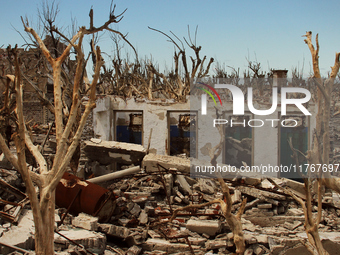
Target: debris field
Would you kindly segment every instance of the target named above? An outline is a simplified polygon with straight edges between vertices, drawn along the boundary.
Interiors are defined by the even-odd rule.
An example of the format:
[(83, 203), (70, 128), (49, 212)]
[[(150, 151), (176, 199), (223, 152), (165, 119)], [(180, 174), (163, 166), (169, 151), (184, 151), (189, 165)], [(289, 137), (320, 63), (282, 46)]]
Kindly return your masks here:
[[(65, 173), (56, 190), (55, 231), (55, 244), (56, 254), (125, 254), (129, 255), (148, 254), (232, 254), (236, 251), (232, 231), (222, 214), (220, 204), (216, 203), (201, 207), (192, 207), (188, 205), (200, 205), (214, 200), (218, 198), (223, 199), (223, 194), (219, 183), (216, 179), (198, 178), (190, 178), (190, 159), (185, 157), (150, 154), (140, 145), (95, 139), (91, 139), (83, 142), (79, 169), (77, 173)], [(288, 187), (297, 196), (305, 200), (304, 184), (297, 181), (281, 178), (271, 180), (252, 178), (233, 178), (225, 181), (230, 190), (232, 201), (232, 213), (236, 214), (240, 207), (243, 199), (247, 199), (241, 220), (246, 249), (245, 254), (310, 254), (303, 244), (307, 238), (304, 228), (304, 213), (300, 205), (292, 198), (273, 185), (272, 180), (281, 187)], [(0, 175), (0, 254), (34, 254), (34, 229), (33, 216), (21, 177), (2, 156)], [(319, 230), (324, 248), (331, 254), (338, 254), (340, 243), (339, 227), (340, 203), (339, 196), (335, 193), (326, 190), (323, 197), (322, 212), (322, 219)], [(51, 137), (44, 151), (46, 157), (53, 155), (55, 148)], [(316, 215), (317, 209), (316, 202), (313, 211)], [(113, 166), (120, 169), (113, 170)], [(176, 212), (174, 219), (170, 220)]]

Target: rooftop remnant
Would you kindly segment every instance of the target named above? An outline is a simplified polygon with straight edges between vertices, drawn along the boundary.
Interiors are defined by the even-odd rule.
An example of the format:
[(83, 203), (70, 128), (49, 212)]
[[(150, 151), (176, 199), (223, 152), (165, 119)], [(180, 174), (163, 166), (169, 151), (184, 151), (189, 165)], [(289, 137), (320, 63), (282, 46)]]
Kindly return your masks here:
[(112, 141), (104, 141), (100, 139), (95, 139), (93, 138), (89, 141), (84, 141), (84, 149), (86, 156), (92, 160), (95, 160), (104, 165), (107, 165), (116, 162), (126, 164), (136, 164), (140, 163), (143, 158), (146, 154), (146, 149), (141, 145)]
[(148, 154), (143, 159), (143, 165), (146, 169), (147, 172), (158, 172), (158, 165), (161, 165), (162, 167), (167, 169), (172, 168), (176, 168), (176, 170), (186, 173), (190, 173), (190, 159), (173, 156), (164, 155)]

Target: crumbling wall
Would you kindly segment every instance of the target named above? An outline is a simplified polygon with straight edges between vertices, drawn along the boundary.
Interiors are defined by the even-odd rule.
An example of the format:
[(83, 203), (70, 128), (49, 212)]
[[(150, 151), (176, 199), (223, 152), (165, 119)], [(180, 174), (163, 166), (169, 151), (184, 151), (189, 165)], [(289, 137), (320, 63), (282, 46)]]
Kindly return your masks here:
[[(18, 50), (20, 59), (22, 63), (22, 70), (24, 74), (28, 77), (34, 77), (32, 80), (39, 88), (42, 91), (46, 92), (45, 85), (46, 87), (47, 78), (42, 76), (37, 76), (40, 67), (39, 65), (38, 50), (34, 49), (25, 50), (21, 48)], [(22, 80), (24, 85), (23, 90), (24, 112), (27, 121), (31, 121), (34, 123), (44, 123), (44, 109), (39, 100), (36, 94), (31, 86), (27, 84), (26, 80), (22, 76)], [(7, 74), (13, 74), (14, 70), (8, 59), (13, 57), (8, 53), (7, 49), (0, 49), (0, 75), (4, 77)], [(4, 92), (4, 84), (0, 83), (1, 87), (0, 92)]]
[(112, 114), (110, 113), (114, 110), (112, 110), (111, 101), (110, 97), (101, 97), (97, 99), (96, 106), (93, 110), (93, 123), (94, 135), (98, 138), (109, 141), (112, 140), (113, 132), (113, 130), (111, 130), (112, 126)]
[(42, 124), (44, 119), (44, 109), (40, 102), (41, 101), (28, 101), (30, 102), (25, 102), (23, 103), (24, 109), (24, 114), (26, 118), (27, 121), (31, 121), (34, 123), (38, 124)]
[[(252, 132), (251, 137), (252, 143), (251, 162), (249, 163), (241, 159), (250, 157), (240, 157), (240, 161), (244, 161), (248, 165), (259, 166), (263, 165), (278, 166), (282, 163), (280, 157), (280, 130), (282, 125), (280, 97), (277, 108), (275, 112), (269, 115), (256, 115), (251, 113), (246, 101), (244, 107), (245, 115), (239, 117), (245, 120), (245, 126), (249, 126), (248, 119), (252, 120), (251, 125)], [(230, 123), (230, 117), (233, 116), (233, 101), (227, 98), (222, 99), (224, 106), (215, 105), (212, 99), (208, 97), (207, 108), (207, 115), (201, 116), (201, 102), (200, 97), (190, 97), (191, 107), (191, 111), (198, 111), (198, 159), (210, 162), (209, 150), (220, 142), (221, 136), (217, 128), (213, 126), (213, 120), (217, 118), (216, 111), (220, 115), (219, 118), (229, 122), (215, 125), (223, 125), (225, 130), (226, 139), (229, 139), (227, 133)], [(311, 147), (313, 131), (316, 126), (315, 118), (317, 111), (316, 106), (310, 101), (308, 109), (312, 116), (306, 116), (306, 125), (308, 129), (308, 144), (307, 149)], [(237, 151), (229, 147), (227, 149), (224, 141), (222, 154), (217, 159), (217, 164), (230, 164), (226, 158), (226, 150), (230, 150), (230, 154), (234, 154), (236, 159), (238, 153), (249, 152), (241, 148)], [(254, 102), (254, 108), (258, 110), (265, 110), (271, 108), (270, 96), (266, 95), (262, 102)], [(287, 105), (286, 116), (291, 116), (304, 115), (295, 105)], [(273, 176), (278, 176), (275, 172)], [(237, 141), (241, 144), (242, 140)], [(251, 141), (242, 141), (249, 143)], [(220, 94), (221, 98), (224, 96)]]
[(96, 103), (96, 107), (93, 111), (93, 118), (94, 136), (103, 140), (115, 140), (115, 128), (114, 111), (122, 111), (141, 112), (143, 116), (143, 120), (142, 145), (147, 149), (151, 128), (152, 130), (150, 145), (150, 151), (163, 155), (168, 154), (169, 141), (168, 124), (168, 111), (179, 111), (188, 112), (190, 111), (189, 102), (183, 103), (174, 102), (173, 100), (163, 101), (152, 101), (131, 99), (125, 100), (121, 98), (113, 96), (99, 97)]
[[(212, 126), (213, 119), (217, 118), (215, 107), (219, 110), (220, 114), (223, 113), (222, 118), (227, 118), (232, 115), (232, 101), (228, 101), (223, 105), (223, 109), (215, 106), (212, 101), (208, 103), (208, 112), (214, 112), (209, 116), (205, 116), (205, 118), (200, 118), (200, 100), (194, 99), (189, 99), (187, 103), (175, 103), (171, 101), (148, 101), (144, 100), (138, 101), (134, 99), (124, 100), (120, 98), (112, 96), (107, 96), (98, 99), (96, 107), (93, 112), (94, 135), (103, 140), (115, 140), (114, 126), (115, 128), (114, 111), (141, 111), (143, 116), (143, 124), (142, 145), (147, 149), (150, 132), (152, 128), (152, 134), (150, 142), (150, 151), (161, 155), (165, 155), (169, 154), (169, 112), (184, 111), (197, 113), (197, 138), (197, 154), (199, 159), (210, 161), (209, 149), (213, 147), (220, 142), (221, 137), (217, 129)], [(250, 165), (268, 165), (276, 166), (280, 164), (279, 148), (280, 144), (281, 110), (279, 103), (277, 110), (273, 114), (266, 116), (262, 116), (251, 114), (247, 104), (245, 104), (245, 111), (248, 115), (250, 119), (262, 120), (265, 124), (261, 127), (252, 127), (251, 143), (252, 145), (251, 160)], [(312, 139), (312, 131), (316, 125), (314, 116), (316, 115), (316, 107), (311, 102), (308, 108), (312, 115), (307, 117), (308, 133), (308, 146), (310, 146)], [(287, 115), (295, 115), (300, 112), (294, 105), (287, 105)], [(272, 105), (257, 103), (253, 106), (257, 109), (268, 109)], [(222, 153), (218, 158), (218, 163), (227, 163)], [(226, 109), (230, 109), (228, 112), (222, 112)], [(254, 126), (260, 124), (252, 122)], [(196, 103), (191, 100), (197, 100)], [(193, 108), (196, 104), (197, 108)]]
[[(29, 84), (34, 84), (45, 96), (49, 100), (53, 102), (51, 96), (53, 89), (52, 81), (45, 74), (51, 71), (48, 63), (46, 63), (39, 48), (19, 48), (18, 50), (22, 75), (21, 79), (23, 84), (23, 90), (24, 112), (27, 121), (32, 121), (32, 123), (41, 124), (46, 124), (54, 119), (51, 114), (48, 116), (46, 107), (41, 104), (36, 92), (34, 88)], [(9, 46), (7, 49), (0, 49), (0, 76), (4, 77), (8, 74), (14, 74), (13, 57)], [(76, 65), (76, 61), (68, 59), (66, 60), (67, 65), (63, 67), (66, 75), (69, 75), (70, 80), (73, 80)], [(50, 52), (54, 52), (55, 44), (50, 36), (48, 34), (44, 40), (44, 42)], [(2, 103), (3, 99), (3, 92), (5, 89), (5, 83), (0, 82), (0, 97)], [(58, 52), (62, 52), (66, 47), (66, 45), (58, 41), (57, 46)]]
[[(265, 123), (270, 124), (265, 127), (258, 128), (254, 128), (254, 140), (253, 142), (254, 146), (253, 150), (257, 153), (255, 157), (254, 155), (253, 162), (254, 165), (269, 164), (273, 166), (278, 165), (280, 160), (279, 157), (279, 132), (280, 128), (276, 123), (273, 129), (272, 123)], [(268, 116), (254, 116), (253, 119), (260, 119), (264, 121), (267, 119), (280, 119), (278, 112), (274, 112), (274, 113)]]
[(94, 112), (90, 113), (88, 119), (87, 118), (86, 122), (82, 135), (82, 140), (89, 140), (94, 137), (93, 120), (93, 113)]

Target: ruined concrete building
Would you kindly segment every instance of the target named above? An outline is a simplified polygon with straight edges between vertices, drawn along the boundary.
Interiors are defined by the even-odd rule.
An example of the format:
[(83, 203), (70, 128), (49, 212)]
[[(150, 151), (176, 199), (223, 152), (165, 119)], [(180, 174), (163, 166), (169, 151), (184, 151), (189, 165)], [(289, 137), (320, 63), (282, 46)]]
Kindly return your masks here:
[[(146, 148), (150, 146), (149, 151), (163, 155), (177, 155), (182, 154), (210, 161), (209, 149), (219, 143), (220, 137), (216, 128), (202, 118), (200, 102), (195, 102), (189, 95), (184, 102), (179, 102), (173, 99), (158, 99), (132, 98), (124, 99), (120, 96), (110, 95), (98, 96), (97, 105), (93, 112), (93, 116), (88, 121), (87, 133), (103, 140), (124, 142), (140, 144)], [(248, 108), (246, 100), (244, 106), (244, 116), (233, 115), (233, 103), (230, 92), (220, 93), (224, 106), (214, 105), (212, 98), (208, 98), (208, 108), (214, 114), (209, 117), (216, 118), (215, 107), (219, 112), (219, 118), (225, 120), (223, 150), (219, 163), (229, 164), (237, 167), (257, 165), (283, 165), (288, 166), (292, 164), (291, 152), (287, 138), (292, 137), (293, 145), (302, 152), (306, 152), (310, 148), (312, 141), (312, 133), (315, 127), (315, 116), (317, 111), (312, 99), (306, 106), (312, 115), (307, 117), (296, 107), (289, 105), (285, 116), (281, 116), (281, 105), (279, 101), (277, 108), (271, 115), (265, 116), (254, 115)], [(27, 51), (22, 48), (21, 53), (22, 65), (25, 77), (35, 84), (48, 99), (52, 100), (53, 92), (53, 85), (48, 77), (41, 75), (41, 70), (45, 67), (44, 63), (40, 63), (41, 58), (38, 50), (31, 49)], [(287, 70), (274, 70), (272, 84), (265, 84), (261, 81), (254, 85), (254, 109), (269, 109), (272, 104), (272, 87), (276, 87), (280, 99), (281, 87), (296, 86), (287, 80)], [(52, 117), (48, 110), (40, 102), (32, 85), (24, 77), (24, 107), (27, 120), (36, 123), (49, 123)], [(2, 76), (10, 72), (8, 51), (0, 48), (0, 65)], [(74, 68), (74, 61), (68, 59), (66, 68), (71, 78)], [(44, 42), (53, 50), (53, 41), (48, 37)], [(246, 97), (248, 85), (239, 85)], [(333, 141), (332, 145), (337, 146), (337, 135), (333, 133)], [(337, 153), (340, 149), (333, 146), (333, 152)], [(292, 119), (296, 120), (296, 124), (288, 122)], [(332, 119), (333, 126), (338, 122)], [(67, 87), (64, 92), (67, 98)], [(65, 47), (62, 43), (57, 47)], [(235, 123), (232, 127), (229, 123)], [(296, 127), (288, 127), (292, 124)]]
[[(209, 84), (223, 84), (223, 80), (203, 81), (192, 86), (193, 93), (182, 102), (171, 99), (149, 99), (133, 97), (127, 99), (114, 95), (98, 95), (95, 109), (87, 124), (94, 133), (89, 132), (83, 147), (92, 177), (84, 181), (67, 172), (57, 187), (56, 203), (58, 207), (55, 215), (58, 228), (55, 235), (55, 249), (60, 252), (66, 251), (70, 254), (90, 251), (101, 255), (112, 251), (122, 254), (230, 254), (235, 252), (234, 236), (229, 225), (221, 217), (219, 204), (213, 204), (201, 209), (179, 213), (173, 222), (163, 222), (182, 206), (196, 205), (224, 197), (215, 179), (193, 178), (197, 167), (202, 167), (199, 162), (210, 162), (212, 149), (222, 141), (222, 152), (216, 161), (220, 166), (231, 165), (238, 168), (245, 166), (289, 166), (294, 164), (288, 140), (292, 138), (293, 146), (303, 153), (311, 147), (313, 131), (316, 125), (315, 117), (316, 113), (315, 98), (301, 105), (288, 105), (285, 109), (282, 94), (289, 99), (299, 99), (305, 96), (298, 93), (284, 94), (285, 88), (300, 86), (286, 79), (287, 70), (277, 70), (272, 83), (257, 79), (252, 91), (244, 84), (237, 85), (246, 100), (250, 92), (254, 101), (244, 100), (241, 105), (235, 105), (235, 91), (221, 90), (216, 94), (200, 89)], [(244, 202), (246, 212), (241, 220), (247, 254), (294, 254), (302, 250), (301, 239), (305, 239), (303, 222), (305, 214), (290, 197), (280, 191), (265, 178), (234, 179), (230, 177), (228, 185), (231, 191), (232, 214), (237, 212), (245, 197), (250, 200)], [(23, 209), (19, 227), (3, 224), (0, 228), (0, 252), (5, 253), (10, 249), (33, 249), (33, 228), (32, 211)], [(337, 218), (340, 214), (339, 196), (332, 202), (334, 194), (328, 192), (323, 199), (323, 204), (325, 219), (322, 224), (322, 241), (325, 247), (332, 252), (339, 248), (337, 236), (339, 229)], [(280, 187), (290, 187), (302, 200), (307, 198), (302, 184), (288, 179), (276, 180)], [(0, 215), (14, 222), (19, 218), (21, 205), (15, 202), (10, 215), (0, 211)], [(122, 171), (112, 171), (111, 165), (114, 160), (120, 170), (122, 165), (131, 166)], [(286, 175), (282, 170), (270, 176), (296, 178), (300, 175)], [(27, 198), (18, 192), (16, 200), (28, 203)], [(274, 109), (269, 115), (256, 115), (256, 111), (264, 111)], [(197, 162), (184, 157), (169, 157), (163, 155), (178, 155), (197, 158)], [(40, 82), (41, 89), (50, 86), (47, 79)], [(85, 184), (83, 189), (78, 189), (77, 182)], [(36, 100), (35, 91), (31, 91), (32, 100)], [(50, 145), (48, 153), (55, 153)], [(305, 115), (303, 108), (312, 115)], [(2, 198), (10, 199), (2, 193)]]
[[(27, 121), (40, 124), (49, 122), (53, 120), (53, 117), (46, 107), (42, 104), (37, 95), (37, 90), (48, 100), (53, 101), (53, 85), (50, 72), (51, 72), (49, 64), (43, 56), (41, 50), (36, 48), (19, 48), (18, 50), (21, 63), (22, 80), (24, 85), (23, 93), (24, 108), (24, 112)], [(11, 55), (10, 46), (6, 49), (0, 48), (0, 77), (4, 77), (8, 74), (14, 74), (13, 56)], [(73, 77), (75, 70), (76, 61), (69, 58), (65, 62), (62, 77), (63, 83), (64, 97), (68, 97), (68, 88), (69, 82), (68, 77)], [(49, 36), (47, 35), (44, 41), (45, 44), (54, 57), (64, 51), (66, 45), (58, 41), (54, 40)], [(3, 99), (3, 93), (5, 90), (5, 82), (0, 82), (1, 99)]]
[[(245, 100), (244, 107), (244, 115), (238, 116), (233, 114), (233, 102), (231, 93), (226, 90), (219, 94), (222, 100), (221, 105), (215, 104), (210, 97), (207, 102), (208, 109), (212, 114), (208, 117), (203, 118), (201, 111), (201, 96), (196, 97), (188, 96), (186, 102), (175, 102), (171, 100), (124, 99), (114, 96), (106, 96), (98, 98), (96, 107), (93, 112), (94, 133), (96, 138), (141, 144), (146, 148), (150, 145), (150, 151), (162, 155), (176, 155), (183, 154), (210, 162), (209, 150), (220, 142), (219, 130), (213, 126), (213, 119), (223, 119), (225, 138), (223, 144), (222, 155), (217, 163), (234, 165), (239, 168), (244, 165), (253, 166), (267, 165), (276, 166), (289, 166), (293, 164), (292, 155), (288, 140), (292, 136), (293, 146), (302, 152), (306, 152), (311, 147), (313, 131), (316, 125), (315, 116), (317, 111), (313, 99), (303, 105), (311, 115), (305, 115), (297, 105), (287, 104), (286, 114), (282, 116), (281, 94), (282, 88), (296, 87), (287, 77), (287, 70), (274, 70), (274, 76), (273, 83), (265, 86), (258, 84), (253, 85), (254, 108), (260, 110), (270, 109), (272, 105), (272, 87), (277, 88), (277, 94), (278, 100), (276, 110), (268, 115), (257, 115), (252, 113)], [(303, 97), (298, 93), (287, 93), (286, 97), (292, 99)], [(298, 174), (287, 176), (281, 171), (281, 177), (299, 178)], [(247, 86), (239, 85), (239, 86), (247, 96)]]

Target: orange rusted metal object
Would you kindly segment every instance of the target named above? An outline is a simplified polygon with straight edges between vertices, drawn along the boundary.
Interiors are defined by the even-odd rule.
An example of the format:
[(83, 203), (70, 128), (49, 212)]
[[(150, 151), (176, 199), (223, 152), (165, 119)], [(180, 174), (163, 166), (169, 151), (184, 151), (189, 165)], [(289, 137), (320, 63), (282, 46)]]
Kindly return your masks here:
[(114, 194), (110, 191), (102, 187), (92, 183), (88, 182), (68, 173), (65, 173), (57, 186), (55, 195), (56, 201), (56, 206), (64, 208), (70, 208), (70, 213), (77, 214), (83, 212), (88, 214), (99, 218), (99, 221), (103, 222), (108, 221), (111, 217), (115, 208), (115, 198)]

